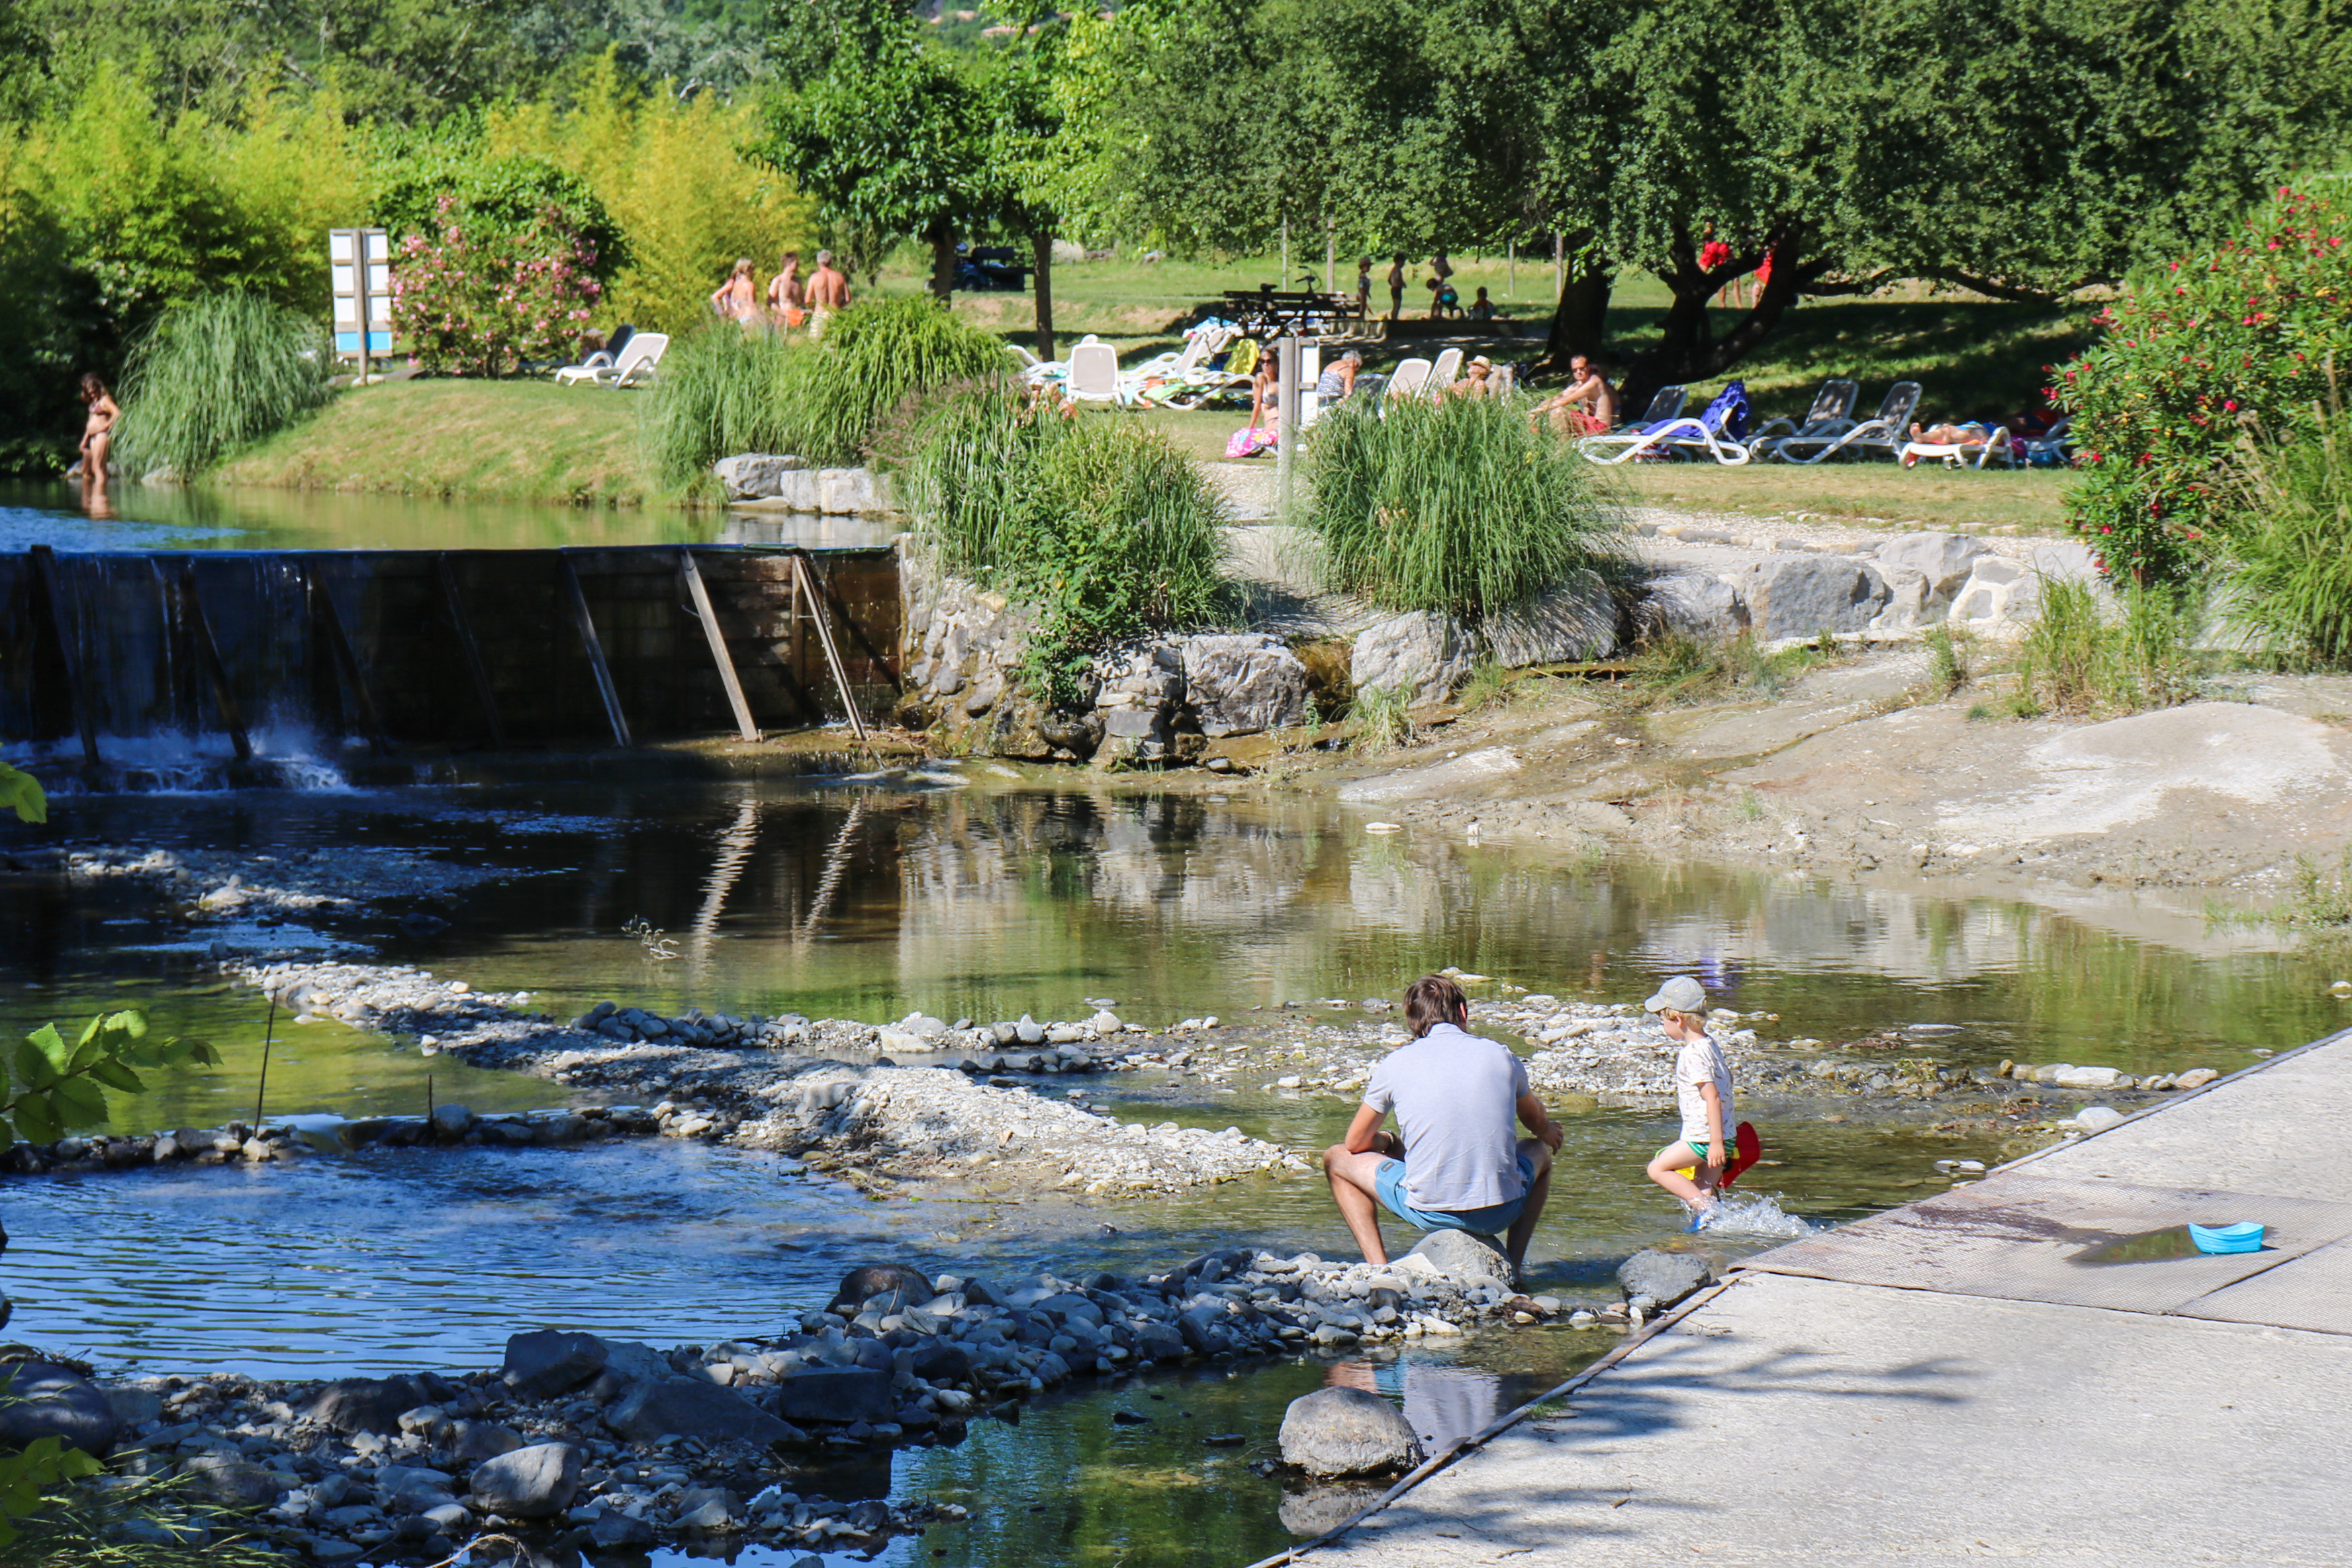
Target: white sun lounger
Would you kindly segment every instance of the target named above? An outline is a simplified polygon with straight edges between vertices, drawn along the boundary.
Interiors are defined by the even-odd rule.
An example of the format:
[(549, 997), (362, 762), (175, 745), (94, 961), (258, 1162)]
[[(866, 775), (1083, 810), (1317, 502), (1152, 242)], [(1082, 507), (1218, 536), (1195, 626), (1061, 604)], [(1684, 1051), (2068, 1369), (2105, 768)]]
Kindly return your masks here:
[(1458, 376), (1463, 359), (1462, 350), (1450, 347), (1440, 353), (1429, 373), (1423, 389), (1425, 395), (1433, 399), (1442, 395), (1451, 388)]
[(1407, 399), (1423, 393), (1431, 379), (1433, 367), (1429, 360), (1414, 357), (1401, 361), (1391, 372), (1385, 386), (1384, 401), (1392, 401)]
[(1706, 415), (1676, 418), (1634, 429), (1583, 437), (1577, 442), (1578, 450), (1591, 461), (1606, 465), (1619, 465), (1650, 454), (1663, 455), (1675, 450), (1692, 456), (1703, 453), (1721, 465), (1743, 465), (1751, 460), (1748, 446), (1725, 436), (1722, 427), (1730, 416), (1733, 405), (1727, 405), (1709, 421)]
[(1071, 400), (1080, 402), (1117, 402), (1119, 396), (1119, 379), (1116, 350), (1090, 335), (1071, 350), (1065, 392)]
[(2002, 466), (2013, 465), (2016, 459), (2006, 427), (1993, 427), (1980, 444), (1906, 441), (1896, 455), (1902, 467), (1913, 467), (1922, 459), (1942, 461), (1948, 468), (1984, 468), (1996, 462)]
[(553, 375), (558, 385), (592, 385), (613, 388), (649, 383), (669, 340), (668, 335), (657, 332), (639, 332), (627, 341), (617, 359), (608, 365), (585, 364), (560, 369)]
[[(1771, 442), (1767, 455), (1790, 463), (1815, 465), (1842, 451), (1875, 452), (1893, 458), (1908, 437), (1906, 429), (1919, 402), (1922, 389), (1916, 382), (1898, 382), (1890, 388), (1876, 416), (1832, 436), (1789, 435)], [(1794, 448), (1811, 447), (1810, 455), (1799, 455)]]
[(1769, 422), (1752, 435), (1748, 443), (1751, 455), (1760, 456), (1777, 437), (1818, 438), (1833, 437), (1853, 428), (1853, 409), (1860, 390), (1857, 382), (1845, 379), (1832, 379), (1825, 381), (1802, 420), (1794, 422), (1783, 416)]

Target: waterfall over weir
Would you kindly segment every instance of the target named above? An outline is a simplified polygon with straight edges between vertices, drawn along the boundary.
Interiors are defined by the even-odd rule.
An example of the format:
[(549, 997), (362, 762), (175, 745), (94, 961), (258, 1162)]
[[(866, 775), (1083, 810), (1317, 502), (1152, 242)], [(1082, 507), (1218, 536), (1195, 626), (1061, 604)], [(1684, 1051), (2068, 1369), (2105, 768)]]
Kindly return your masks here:
[(894, 550), (654, 546), (579, 549), (64, 553), (41, 547), (0, 556), (0, 744), (69, 789), (333, 783), (319, 758), (357, 745), (385, 754), (478, 748), (629, 747), (651, 739), (809, 727), (886, 707), (898, 690), (899, 573)]

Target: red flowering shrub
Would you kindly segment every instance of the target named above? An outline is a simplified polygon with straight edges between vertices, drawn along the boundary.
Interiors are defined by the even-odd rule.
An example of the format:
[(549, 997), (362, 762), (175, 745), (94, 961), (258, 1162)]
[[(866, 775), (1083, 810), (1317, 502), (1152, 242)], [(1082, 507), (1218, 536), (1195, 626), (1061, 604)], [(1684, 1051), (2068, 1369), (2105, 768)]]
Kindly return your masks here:
[(429, 371), (488, 375), (509, 373), (524, 360), (570, 357), (602, 292), (595, 249), (551, 206), (528, 225), (509, 229), (460, 212), (453, 195), (439, 197), (434, 229), (404, 235), (394, 255), (393, 328), (419, 365)]
[(2068, 522), (2098, 551), (2106, 574), (2149, 583), (2183, 580), (2203, 559), (2216, 523), (2231, 507), (2221, 468), (2233, 447), (2256, 428), (2282, 434), (2326, 395), (2331, 363), (2352, 374), (2352, 206), (2342, 194), (2284, 189), (2248, 220), (2239, 239), (2135, 281), (2097, 320), (2106, 329), (2103, 340), (2062, 369), (2055, 393), (2071, 412), (2084, 469), (2067, 501)]

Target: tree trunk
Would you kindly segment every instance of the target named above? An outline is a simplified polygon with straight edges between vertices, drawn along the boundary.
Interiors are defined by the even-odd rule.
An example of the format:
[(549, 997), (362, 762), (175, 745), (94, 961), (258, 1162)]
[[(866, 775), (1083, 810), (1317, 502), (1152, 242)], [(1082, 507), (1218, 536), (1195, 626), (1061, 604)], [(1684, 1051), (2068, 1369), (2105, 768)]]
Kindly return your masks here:
[[(1607, 342), (1606, 318), (1614, 278), (1605, 258), (1594, 256), (1580, 261), (1573, 274), (1563, 273), (1559, 295), (1549, 329), (1544, 361), (1549, 367), (1564, 367), (1574, 353), (1601, 357)], [(1590, 230), (1574, 236), (1580, 251), (1591, 239)]]
[(941, 217), (934, 220), (925, 228), (924, 236), (931, 246), (933, 262), (930, 290), (942, 304), (950, 303), (957, 274), (956, 233), (953, 223)]
[[(1804, 258), (1810, 235), (1803, 220), (1789, 220), (1775, 225), (1761, 250), (1735, 256), (1720, 267), (1702, 269), (1687, 235), (1678, 233), (1671, 250), (1672, 267), (1656, 272), (1674, 295), (1658, 344), (1636, 356), (1625, 371), (1621, 390), (1622, 405), (1637, 414), (1660, 387), (1708, 382), (1721, 375), (1764, 342), (1802, 293), (1833, 268), (1829, 257)], [(1756, 270), (1769, 256), (1772, 262), (1771, 275), (1759, 290), (1754, 306), (1719, 340), (1714, 337), (1708, 307), (1726, 284)]]
[(1054, 237), (1051, 229), (1041, 227), (1031, 234), (1034, 279), (1034, 283), (1036, 352), (1041, 360), (1049, 362), (1056, 359), (1051, 285)]

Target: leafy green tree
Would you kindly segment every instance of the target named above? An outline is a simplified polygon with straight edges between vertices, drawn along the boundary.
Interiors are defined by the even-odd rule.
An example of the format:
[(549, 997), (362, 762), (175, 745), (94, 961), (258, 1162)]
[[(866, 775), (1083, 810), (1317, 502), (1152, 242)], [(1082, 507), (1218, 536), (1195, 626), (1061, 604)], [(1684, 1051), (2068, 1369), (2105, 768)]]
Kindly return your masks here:
[(986, 101), (964, 66), (920, 39), (910, 14), (886, 0), (873, 5), (780, 6), (782, 89), (768, 104), (766, 134), (751, 151), (786, 173), (836, 222), (889, 234), (919, 233), (932, 251), (931, 291), (944, 301), (954, 288), (957, 236), (991, 214)]

